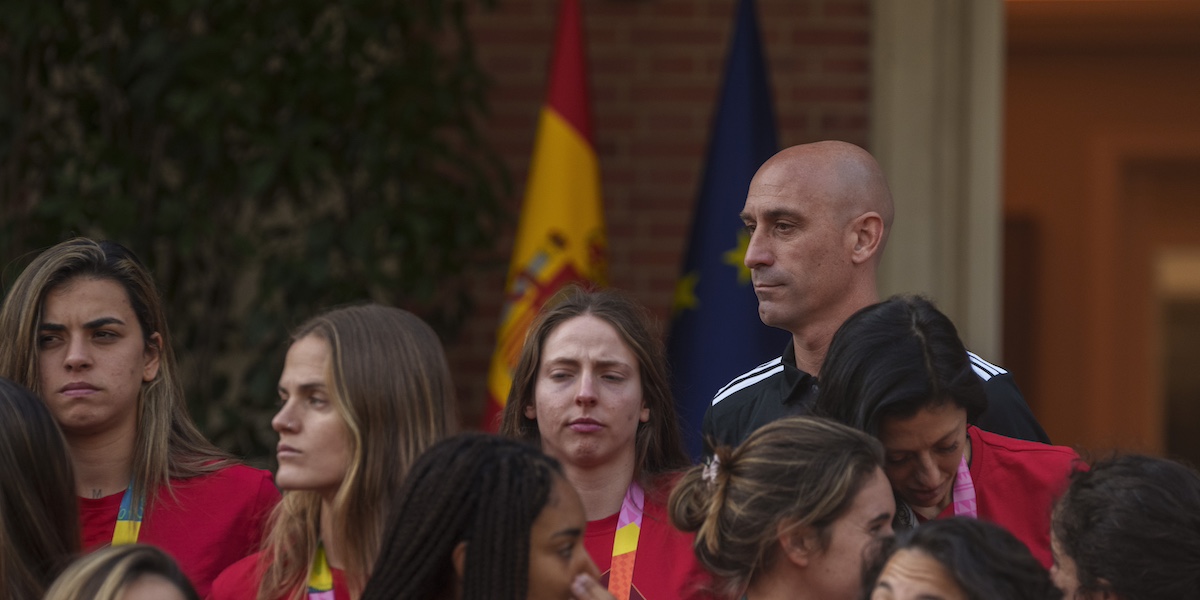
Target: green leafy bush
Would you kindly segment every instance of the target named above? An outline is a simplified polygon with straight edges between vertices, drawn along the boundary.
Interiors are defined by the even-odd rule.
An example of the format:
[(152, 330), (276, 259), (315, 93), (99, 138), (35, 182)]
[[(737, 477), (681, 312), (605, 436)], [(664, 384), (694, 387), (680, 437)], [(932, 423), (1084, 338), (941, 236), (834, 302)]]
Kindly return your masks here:
[(214, 441), (242, 455), (263, 456), (275, 437), (268, 430), (288, 330), (324, 307), (369, 298), (415, 310), (448, 335), (471, 305), (463, 270), (491, 247), (507, 187), (499, 157), (480, 136), (487, 89), (466, 28), (467, 0), (303, 0), (9, 1), (0, 2), (0, 249), (6, 287), (37, 250), (77, 234), (119, 241), (133, 248), (154, 271), (165, 298), (194, 414)]

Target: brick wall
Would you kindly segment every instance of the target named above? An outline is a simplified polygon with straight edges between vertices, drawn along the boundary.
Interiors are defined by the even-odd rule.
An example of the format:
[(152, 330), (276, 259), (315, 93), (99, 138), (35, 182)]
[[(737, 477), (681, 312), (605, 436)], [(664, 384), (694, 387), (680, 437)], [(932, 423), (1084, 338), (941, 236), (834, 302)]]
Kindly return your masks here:
[[(631, 292), (666, 324), (675, 281), (679, 273), (733, 20), (735, 0), (583, 0), (584, 23), (590, 66), (592, 106), (609, 238), (611, 285)], [(840, 139), (865, 145), (868, 132), (869, 68), (869, 0), (758, 0), (758, 11), (773, 88), (780, 143), (784, 146), (824, 139)], [(476, 9), (471, 21), (481, 62), (493, 79), (488, 135), (504, 157), (513, 181), (513, 229), (523, 193), (538, 113), (543, 100), (557, 4), (551, 0), (501, 0), (493, 10)], [(505, 266), (479, 267), (476, 310), (456, 339), (448, 341), (446, 349), (456, 378), (464, 424), (474, 426), (479, 420), (485, 396), (486, 376), (502, 302)], [(496, 245), (493, 263), (506, 266), (512, 243), (511, 230)]]

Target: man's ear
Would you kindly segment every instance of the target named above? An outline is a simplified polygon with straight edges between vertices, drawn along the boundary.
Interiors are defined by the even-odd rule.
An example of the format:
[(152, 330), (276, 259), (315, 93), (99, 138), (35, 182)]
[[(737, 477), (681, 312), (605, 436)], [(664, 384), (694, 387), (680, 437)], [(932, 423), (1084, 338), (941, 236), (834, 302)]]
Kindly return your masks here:
[(460, 541), (455, 547), (451, 556), (453, 565), (456, 575), (456, 580), (460, 581), (464, 578), (467, 543), (466, 541)]
[(808, 526), (792, 523), (782, 522), (777, 525), (777, 539), (782, 553), (790, 562), (798, 567), (806, 567), (819, 550), (819, 544), (815, 530)]
[(851, 222), (849, 234), (853, 243), (852, 248), (851, 259), (854, 264), (863, 264), (879, 253), (884, 235), (884, 225), (882, 217), (876, 212), (872, 211), (861, 215)]

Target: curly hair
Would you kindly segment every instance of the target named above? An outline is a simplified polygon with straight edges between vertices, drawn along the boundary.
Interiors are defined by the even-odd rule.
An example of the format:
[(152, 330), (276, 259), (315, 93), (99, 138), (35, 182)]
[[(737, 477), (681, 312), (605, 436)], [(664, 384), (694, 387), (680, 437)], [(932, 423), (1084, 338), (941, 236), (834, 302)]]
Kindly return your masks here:
[(1068, 488), (1055, 507), (1052, 519), (1052, 533), (1059, 550), (1074, 562), (1080, 591), (1113, 593), (1125, 600), (1179, 600), (1200, 598), (1200, 473), (1178, 462), (1130, 453), (1098, 462), (1089, 471), (1074, 472)]
[(1032, 554), (1027, 546), (1000, 525), (961, 516), (927, 522), (916, 528), (901, 533), (888, 543), (865, 571), (862, 600), (869, 600), (871, 594), (890, 559), (902, 550), (916, 551), (937, 560), (964, 593), (968, 600), (1059, 600), (1063, 595), (1055, 586), (1045, 568)]

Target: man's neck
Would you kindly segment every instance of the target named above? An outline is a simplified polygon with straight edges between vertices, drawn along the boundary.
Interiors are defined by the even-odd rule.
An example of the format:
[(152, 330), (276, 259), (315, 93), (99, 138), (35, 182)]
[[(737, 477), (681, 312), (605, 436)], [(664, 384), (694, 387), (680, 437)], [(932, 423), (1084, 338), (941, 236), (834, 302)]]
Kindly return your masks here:
[(135, 431), (116, 430), (92, 435), (65, 435), (74, 472), (77, 495), (86, 498), (100, 498), (120, 492), (130, 485), (131, 480), (135, 436)]
[(589, 468), (576, 467), (564, 464), (564, 470), (568, 481), (575, 487), (581, 498), (587, 521), (594, 521), (613, 515), (619, 511), (634, 474), (634, 457), (630, 457)]
[(850, 294), (837, 307), (831, 307), (827, 314), (820, 316), (792, 331), (797, 368), (818, 377), (833, 337), (843, 323), (859, 310), (879, 301), (877, 293), (872, 285), (870, 288)]

